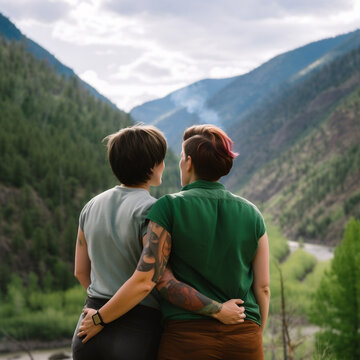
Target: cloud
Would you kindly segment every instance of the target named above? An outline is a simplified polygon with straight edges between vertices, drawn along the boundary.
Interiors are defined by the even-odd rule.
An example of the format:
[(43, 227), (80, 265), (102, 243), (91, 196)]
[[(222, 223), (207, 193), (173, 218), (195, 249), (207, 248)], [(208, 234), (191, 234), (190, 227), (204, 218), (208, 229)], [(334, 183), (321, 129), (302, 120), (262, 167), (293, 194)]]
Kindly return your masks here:
[(71, 8), (69, 4), (63, 1), (39, 0), (18, 0), (14, 1), (6, 0), (0, 0), (0, 7), (3, 12), (11, 18), (18, 20), (23, 20), (30, 19), (39, 21), (45, 23), (50, 23), (58, 20), (64, 17), (69, 12)]
[(199, 0), (195, 1), (191, 0), (176, 1), (160, 0), (155, 1), (151, 0), (108, 0), (103, 3), (104, 7), (120, 14), (133, 16), (138, 15), (161, 16), (169, 16), (173, 18), (183, 18), (192, 19), (196, 21), (207, 19), (208, 24), (211, 19), (215, 21), (220, 18), (235, 18), (239, 21), (246, 21), (255, 19), (276, 18), (295, 14), (310, 15), (319, 14), (326, 15), (340, 11), (349, 10), (352, 6), (352, 0), (304, 0), (300, 1), (278, 0), (269, 1), (267, 0), (243, 0), (240, 2), (237, 0), (227, 0), (217, 1)]
[[(111, 80), (105, 80), (99, 76), (100, 75), (92, 70), (88, 70), (80, 74), (80, 77), (95, 88), (100, 89), (102, 94), (110, 99), (121, 109), (129, 112), (135, 105), (140, 104), (158, 97), (162, 97), (178, 88), (178, 83), (162, 85), (153, 83), (145, 84), (137, 78), (129, 78), (119, 83), (115, 83)], [(185, 87), (185, 84), (181, 85)]]

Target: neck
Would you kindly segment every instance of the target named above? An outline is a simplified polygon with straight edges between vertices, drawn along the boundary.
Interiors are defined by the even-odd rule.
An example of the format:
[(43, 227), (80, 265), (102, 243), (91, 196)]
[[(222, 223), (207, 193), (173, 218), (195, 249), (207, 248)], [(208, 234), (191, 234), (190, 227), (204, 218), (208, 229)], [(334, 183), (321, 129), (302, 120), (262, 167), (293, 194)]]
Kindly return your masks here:
[(120, 187), (132, 189), (144, 189), (148, 191), (148, 193), (150, 189), (150, 185), (147, 181), (147, 183), (137, 185), (129, 186), (122, 184), (121, 183)]
[(194, 182), (198, 180), (202, 180), (201, 179), (197, 177), (195, 173), (194, 173), (190, 176), (189, 183), (190, 183)]

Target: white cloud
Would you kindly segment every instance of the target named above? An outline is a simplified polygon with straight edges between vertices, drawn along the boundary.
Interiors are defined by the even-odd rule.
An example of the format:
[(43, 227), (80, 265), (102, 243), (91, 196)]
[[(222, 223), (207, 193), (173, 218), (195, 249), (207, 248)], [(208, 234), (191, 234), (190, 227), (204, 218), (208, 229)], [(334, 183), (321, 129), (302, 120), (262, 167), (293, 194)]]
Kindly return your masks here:
[(4, 12), (4, 14), (16, 19), (23, 19), (30, 18), (35, 19), (42, 22), (50, 23), (59, 19), (65, 16), (70, 10), (70, 4), (66, 3), (66, 1), (48, 0), (49, 1), (39, 0), (15, 0), (11, 1), (7, 0), (0, 0), (0, 6), (1, 12)]

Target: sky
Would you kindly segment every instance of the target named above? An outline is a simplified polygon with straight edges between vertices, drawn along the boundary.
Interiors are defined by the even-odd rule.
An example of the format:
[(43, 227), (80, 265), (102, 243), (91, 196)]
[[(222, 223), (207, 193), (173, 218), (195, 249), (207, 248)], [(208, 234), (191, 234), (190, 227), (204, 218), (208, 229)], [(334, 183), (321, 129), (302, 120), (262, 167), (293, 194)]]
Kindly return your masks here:
[(0, 12), (11, 20), (23, 34), (36, 42), (58, 58), (62, 63), (71, 68), (83, 79), (123, 110), (128, 111), (144, 102), (165, 96), (173, 91), (205, 78), (225, 78), (247, 73), (278, 54), (294, 49), (314, 41), (346, 33), (360, 28), (360, 0), (149, 0), (0, 0)]

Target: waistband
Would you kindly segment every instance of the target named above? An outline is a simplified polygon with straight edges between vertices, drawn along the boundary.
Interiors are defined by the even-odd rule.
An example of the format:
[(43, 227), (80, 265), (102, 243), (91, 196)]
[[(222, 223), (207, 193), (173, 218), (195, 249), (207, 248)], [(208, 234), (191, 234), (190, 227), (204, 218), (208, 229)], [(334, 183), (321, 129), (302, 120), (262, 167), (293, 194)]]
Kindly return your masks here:
[[(161, 311), (157, 309), (147, 306), (139, 304), (134, 307), (120, 318), (136, 318), (143, 319), (145, 318), (149, 320), (153, 319), (155, 321), (159, 321), (161, 318)], [(86, 307), (92, 308), (97, 310), (107, 303), (111, 299), (96, 298), (87, 296), (86, 301)]]

